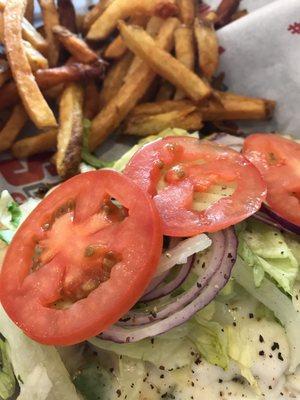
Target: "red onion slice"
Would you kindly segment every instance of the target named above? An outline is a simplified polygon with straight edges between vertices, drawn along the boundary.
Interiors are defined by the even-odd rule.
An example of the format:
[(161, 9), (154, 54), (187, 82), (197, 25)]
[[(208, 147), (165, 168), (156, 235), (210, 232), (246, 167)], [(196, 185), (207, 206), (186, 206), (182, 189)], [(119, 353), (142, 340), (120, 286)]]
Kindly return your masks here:
[(279, 215), (268, 206), (264, 204), (263, 204), (261, 208), (261, 211), (266, 214), (272, 220), (280, 225), (280, 229), (282, 229), (291, 233), (296, 233), (294, 234), (300, 235), (300, 226), (293, 223), (285, 219)]
[(183, 308), (197, 297), (202, 290), (209, 282), (212, 277), (219, 269), (225, 252), (226, 242), (224, 231), (220, 231), (211, 235), (212, 245), (207, 253), (208, 260), (206, 268), (200, 270), (201, 274), (192, 288), (176, 298), (176, 301), (173, 301), (162, 308), (161, 310), (157, 311), (150, 310), (149, 312), (144, 312), (136, 310), (131, 310), (122, 318), (118, 324), (128, 326), (137, 326), (146, 324), (165, 318)]
[[(161, 285), (161, 284), (156, 286), (156, 288), (149, 293), (147, 293), (142, 297), (140, 301), (143, 302), (147, 302), (152, 301), (158, 299), (167, 295), (176, 289), (184, 282), (188, 275), (192, 267), (194, 257), (192, 256), (188, 259), (187, 263), (182, 266), (179, 272), (173, 280), (165, 284)], [(164, 274), (167, 275), (169, 274)]]
[(227, 133), (223, 132), (217, 132), (219, 133), (215, 133), (208, 137), (208, 139), (215, 142), (229, 147), (238, 152), (241, 152), (244, 143), (244, 139), (243, 137), (231, 135)]
[(230, 276), (236, 258), (237, 250), (237, 239), (233, 228), (225, 230), (226, 250), (219, 269), (212, 278), (209, 283), (199, 294), (200, 295), (190, 303), (188, 305), (167, 318), (145, 325), (137, 327), (126, 328), (114, 325), (108, 330), (100, 335), (101, 339), (109, 340), (118, 343), (123, 343), (136, 342), (149, 337), (153, 337), (168, 331), (173, 328), (182, 324), (192, 317), (195, 313), (207, 305), (215, 298), (218, 293), (226, 284)]

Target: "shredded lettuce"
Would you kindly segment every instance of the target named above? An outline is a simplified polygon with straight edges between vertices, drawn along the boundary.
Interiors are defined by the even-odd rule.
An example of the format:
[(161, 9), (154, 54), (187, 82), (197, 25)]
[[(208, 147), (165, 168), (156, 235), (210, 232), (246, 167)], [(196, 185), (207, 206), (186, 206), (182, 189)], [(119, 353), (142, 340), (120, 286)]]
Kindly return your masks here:
[[(299, 262), (296, 257), (284, 235), (280, 231), (258, 221), (252, 220), (248, 220), (244, 226), (246, 228), (239, 232), (239, 248), (238, 252), (241, 257), (249, 266), (253, 267), (254, 280), (256, 287), (260, 286), (266, 274), (274, 279), (277, 284), (289, 294), (293, 294), (293, 287), (297, 277), (299, 269)], [(294, 246), (300, 247), (300, 243), (294, 242)]]
[[(10, 320), (1, 305), (0, 308), (0, 320), (1, 334), (6, 338), (9, 348), (9, 355), (15, 375), (18, 378), (21, 391), (21, 399), (32, 400), (35, 398), (31, 396), (31, 391), (36, 390), (39, 396), (38, 390), (41, 390), (45, 399), (74, 400), (79, 400), (80, 398), (60, 357), (55, 347), (41, 345), (25, 336), (23, 332)], [(49, 394), (45, 394), (50, 387), (49, 380), (51, 384)], [(35, 397), (39, 400), (44, 397)], [(27, 392), (28, 397), (24, 397)], [(41, 388), (34, 388), (38, 386)]]
[[(143, 384), (143, 380), (146, 376), (146, 370), (145, 363), (140, 360), (135, 360), (125, 356), (119, 359), (118, 378), (118, 382), (120, 387), (121, 393), (127, 393), (130, 400), (139, 400)], [(134, 385), (131, 384), (134, 383)]]
[(16, 386), (16, 382), (14, 374), (8, 354), (6, 342), (0, 339), (0, 399), (6, 400), (10, 398), (15, 392)]

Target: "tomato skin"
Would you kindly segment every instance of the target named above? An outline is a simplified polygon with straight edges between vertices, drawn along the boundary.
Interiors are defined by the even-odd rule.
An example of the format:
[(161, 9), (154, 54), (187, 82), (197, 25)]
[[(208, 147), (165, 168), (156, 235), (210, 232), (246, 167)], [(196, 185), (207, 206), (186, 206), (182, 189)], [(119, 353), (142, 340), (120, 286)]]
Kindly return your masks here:
[[(142, 188), (152, 196), (163, 221), (163, 231), (165, 235), (183, 237), (192, 236), (204, 232), (215, 232), (237, 223), (251, 215), (259, 209), (266, 195), (266, 186), (259, 172), (244, 156), (229, 148), (211, 142), (190, 137), (169, 137), (146, 145), (135, 154), (127, 165), (124, 173), (136, 182)], [(195, 193), (205, 193), (213, 184), (220, 184), (224, 182), (237, 184), (235, 192), (230, 196), (220, 199), (203, 211), (196, 211), (193, 207), (193, 201)], [(162, 178), (164, 182), (161, 186)]]
[(289, 139), (273, 134), (256, 133), (258, 134), (253, 134), (246, 138), (243, 149), (244, 154), (260, 171), (267, 184), (268, 191), (267, 198), (267, 202), (271, 208), (283, 218), (297, 225), (300, 225), (300, 144)]
[[(63, 183), (40, 203), (18, 230), (8, 250), (4, 261), (0, 278), (0, 296), (3, 307), (12, 320), (31, 338), (41, 343), (55, 345), (69, 345), (78, 343), (102, 332), (114, 323), (134, 305), (146, 288), (155, 272), (162, 251), (162, 237), (161, 222), (154, 204), (150, 197), (128, 178), (121, 174), (111, 170), (101, 170), (78, 175)], [(81, 261), (86, 259), (81, 247), (90, 241), (100, 242), (109, 249), (122, 256), (111, 270), (110, 279), (103, 282), (85, 298), (79, 300), (66, 309), (58, 309), (48, 306), (60, 298), (62, 290), (73, 290), (91, 265), (84, 266)], [(64, 240), (64, 230), (71, 224), (66, 215), (57, 219), (63, 228), (53, 224), (58, 230), (53, 237), (42, 228), (53, 217), (53, 212), (66, 203), (69, 198), (76, 201), (73, 224), (78, 236), (67, 237), (67, 244)], [(113, 222), (105, 218), (94, 218), (93, 215), (100, 210), (101, 201), (107, 193), (128, 209), (128, 217), (120, 222)], [(58, 255), (54, 256), (47, 250), (45, 256), (49, 261), (35, 272), (30, 273), (33, 254), (37, 241), (57, 246)], [(75, 286), (69, 285), (70, 280)]]

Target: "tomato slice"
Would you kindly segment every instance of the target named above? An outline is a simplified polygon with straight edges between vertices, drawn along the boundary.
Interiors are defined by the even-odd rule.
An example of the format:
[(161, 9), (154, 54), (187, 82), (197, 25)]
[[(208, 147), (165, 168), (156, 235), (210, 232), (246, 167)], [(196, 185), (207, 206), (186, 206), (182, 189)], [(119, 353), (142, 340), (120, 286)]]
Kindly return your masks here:
[(272, 134), (258, 134), (253, 134), (246, 138), (243, 151), (245, 156), (258, 168), (267, 184), (268, 193), (267, 194), (267, 202), (271, 208), (283, 218), (297, 225), (300, 225), (300, 144), (287, 138)]
[(140, 297), (149, 283), (156, 269), (162, 250), (162, 232), (160, 218), (152, 199), (127, 177), (112, 170), (102, 170), (81, 174), (62, 184), (46, 197), (30, 215), (17, 232), (9, 248), (3, 264), (0, 281), (0, 293), (2, 305), (12, 320), (32, 338), (41, 343), (59, 345), (68, 345), (80, 342), (105, 330), (131, 308)]
[(239, 153), (227, 147), (190, 137), (168, 137), (143, 147), (133, 156), (125, 170), (125, 174), (135, 181), (142, 188), (150, 194), (153, 198), (163, 221), (163, 233), (170, 236), (190, 236), (204, 232), (214, 232), (239, 222), (258, 210), (266, 194), (266, 188), (259, 172), (249, 161)]

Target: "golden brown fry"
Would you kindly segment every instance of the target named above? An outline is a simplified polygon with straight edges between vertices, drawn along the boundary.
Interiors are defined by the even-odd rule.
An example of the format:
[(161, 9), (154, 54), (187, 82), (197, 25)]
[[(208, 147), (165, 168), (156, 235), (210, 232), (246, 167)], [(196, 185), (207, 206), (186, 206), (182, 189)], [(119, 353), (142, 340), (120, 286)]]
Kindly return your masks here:
[[(105, 106), (95, 118), (92, 123), (90, 139), (90, 147), (92, 151), (109, 136), (120, 124), (137, 103), (143, 97), (154, 81), (156, 75), (150, 67), (143, 63), (135, 73), (131, 75), (131, 78), (126, 80), (116, 96)], [(174, 41), (173, 34), (179, 23), (179, 21), (175, 18), (169, 18), (164, 22), (156, 39), (156, 43), (158, 47), (168, 51), (172, 48)]]
[(120, 20), (119, 25), (122, 36), (129, 49), (142, 59), (158, 74), (178, 88), (182, 90), (192, 99), (197, 102), (211, 94), (211, 89), (204, 81), (168, 53), (157, 46), (151, 36), (148, 35), (144, 30), (139, 27), (128, 26)]
[(46, 98), (57, 100), (60, 96), (64, 89), (64, 84), (59, 84), (55, 86), (54, 86), (43, 91), (43, 95), (44, 94)]
[[(88, 33), (87, 38), (91, 40), (103, 40), (108, 37), (117, 26), (118, 21), (137, 14), (150, 15), (150, 16), (156, 14), (159, 16), (167, 17), (176, 14), (177, 8), (175, 5), (175, 0), (147, 0), (149, 1), (141, 0), (116, 0), (110, 4), (100, 16), (92, 25)], [(169, 13), (167, 16), (167, 10)]]
[(205, 22), (213, 24), (215, 24), (218, 19), (218, 16), (215, 11), (209, 11), (205, 16), (204, 18)]
[(232, 15), (231, 20), (232, 21), (238, 20), (239, 19), (247, 15), (248, 15), (248, 11), (245, 9), (241, 10), (238, 10)]
[(14, 143), (11, 149), (14, 156), (19, 159), (29, 157), (39, 153), (44, 152), (50, 150), (56, 146), (58, 129), (52, 129), (47, 131), (46, 131), (33, 136), (28, 137), (20, 140)]
[(27, 120), (27, 116), (24, 108), (20, 105), (16, 105), (13, 110), (8, 120), (5, 125), (0, 132), (0, 152), (2, 152), (9, 149), (24, 126)]
[(201, 115), (199, 111), (192, 111), (196, 107), (191, 107), (190, 109), (186, 109), (170, 111), (166, 113), (153, 115), (141, 115), (134, 117), (129, 118), (126, 122), (125, 127), (123, 133), (130, 135), (146, 136), (152, 134), (157, 134), (164, 130), (168, 128), (179, 128), (184, 129), (188, 131), (193, 131), (201, 129), (203, 125)]
[(199, 64), (201, 71), (206, 78), (210, 80), (217, 69), (219, 64), (219, 46), (217, 36), (213, 27), (211, 24), (195, 19), (195, 26), (194, 24), (196, 43), (197, 41), (198, 52)]
[(77, 33), (77, 24), (75, 7), (74, 6), (72, 0), (57, 0), (57, 5), (59, 17), (60, 25), (61, 25), (70, 31), (74, 33)]
[(91, 26), (98, 18), (104, 11), (107, 6), (115, 0), (99, 0), (99, 2), (89, 11), (85, 14), (83, 24), (83, 29), (87, 31)]
[(6, 60), (0, 60), (0, 87), (2, 87), (7, 80), (10, 79), (11, 75), (11, 71), (10, 70), (9, 65)]
[(226, 92), (217, 92), (221, 101), (221, 103), (212, 99), (201, 105), (199, 107), (204, 121), (236, 120), (261, 120), (270, 118), (272, 116), (276, 103), (273, 101), (264, 99), (248, 97)]
[(49, 67), (48, 60), (37, 50), (32, 46), (30, 42), (23, 40), (23, 45), (25, 49), (26, 55), (30, 65), (32, 71), (34, 72), (39, 69), (44, 69)]
[(222, 0), (216, 11), (218, 18), (216, 25), (217, 27), (221, 27), (229, 23), (233, 14), (238, 10), (240, 4), (240, 0)]
[(159, 88), (156, 94), (155, 99), (157, 101), (170, 100), (174, 95), (175, 90), (174, 86), (167, 81), (165, 80), (161, 80), (161, 84), (160, 82)]
[(98, 55), (87, 45), (85, 41), (74, 34), (67, 29), (62, 26), (58, 25), (53, 27), (53, 31), (57, 38), (76, 60), (83, 63), (92, 63), (98, 61)]
[(133, 59), (132, 53), (128, 52), (110, 68), (105, 79), (104, 80), (102, 88), (100, 93), (99, 100), (99, 109), (103, 108), (114, 96), (116, 96), (123, 83), (130, 66)]
[(189, 26), (192, 26), (194, 21), (196, 11), (195, 8), (196, 7), (195, 0), (178, 0), (178, 4), (179, 8), (180, 18), (183, 23)]
[(26, 0), (7, 0), (6, 6), (4, 12), (4, 38), (9, 64), (21, 98), (24, 106), (29, 116), (36, 125), (37, 127), (42, 128), (56, 126), (56, 121), (54, 115), (43, 96), (33, 76), (26, 54), (22, 40), (22, 29), (21, 25), (26, 3)]
[(171, 111), (179, 111), (183, 109), (191, 109), (191, 107), (194, 107), (193, 112), (197, 107), (189, 100), (168, 100), (166, 101), (159, 101), (139, 104), (133, 109), (128, 118), (144, 115), (144, 116), (148, 115), (148, 116), (167, 113)]
[(59, 127), (57, 139), (57, 148), (58, 148), (56, 160), (56, 165), (58, 173), (61, 177), (66, 178), (71, 176), (77, 173), (81, 158), (83, 127), (82, 121), (83, 117), (83, 98), (84, 94), (82, 86), (78, 84), (70, 84), (65, 89), (61, 97), (59, 107)]
[(60, 51), (60, 47), (58, 39), (55, 36), (52, 30), (54, 26), (59, 25), (59, 17), (58, 12), (55, 5), (54, 0), (39, 0), (40, 8), (41, 6), (42, 15), (44, 23), (44, 29), (46, 37), (48, 43), (48, 47), (47, 54), (50, 66), (56, 66), (59, 59)]
[(27, 4), (25, 14), (26, 19), (31, 23), (33, 22), (34, 14), (34, 0), (27, 0)]
[[(190, 70), (192, 71), (194, 70), (195, 62), (194, 41), (192, 28), (185, 26), (180, 26), (175, 32), (175, 50), (176, 58), (184, 65)], [(179, 100), (186, 97), (184, 92), (178, 89), (175, 94), (174, 98)]]
[(99, 100), (98, 102), (99, 95), (97, 87), (94, 81), (89, 81), (91, 82), (88, 82), (85, 88), (84, 105), (84, 110), (83, 114), (85, 118), (92, 120), (98, 112), (99, 110)]

